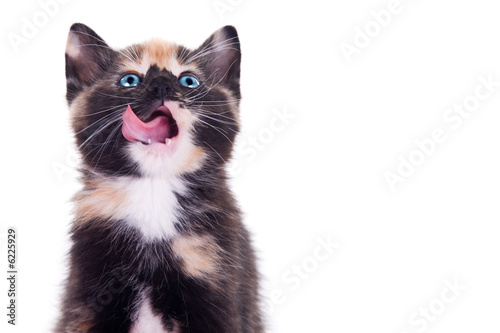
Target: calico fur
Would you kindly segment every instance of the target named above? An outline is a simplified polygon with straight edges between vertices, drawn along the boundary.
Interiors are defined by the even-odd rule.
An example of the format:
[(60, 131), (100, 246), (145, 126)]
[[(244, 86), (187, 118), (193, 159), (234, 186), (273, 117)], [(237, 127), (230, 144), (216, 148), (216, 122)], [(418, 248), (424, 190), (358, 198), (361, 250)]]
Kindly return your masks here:
[[(261, 333), (263, 329), (259, 305), (257, 268), (249, 234), (243, 224), (240, 212), (229, 188), (225, 170), (239, 126), (238, 122), (240, 62), (240, 47), (236, 30), (228, 25), (215, 33), (195, 50), (157, 39), (118, 50), (112, 49), (90, 28), (82, 24), (74, 24), (70, 30), (66, 51), (67, 98), (76, 143), (82, 158), (81, 172), (82, 188), (74, 197), (74, 218), (71, 233), (72, 246), (69, 255), (69, 272), (59, 322), (54, 332), (66, 333), (89, 332), (173, 332)], [(172, 144), (132, 142), (123, 136), (124, 113), (129, 105), (142, 122), (151, 121), (162, 107), (167, 108)], [(187, 73), (196, 76), (201, 84), (196, 89), (179, 85), (179, 77)], [(119, 82), (128, 72), (140, 76), (141, 81), (136, 87), (123, 87)]]

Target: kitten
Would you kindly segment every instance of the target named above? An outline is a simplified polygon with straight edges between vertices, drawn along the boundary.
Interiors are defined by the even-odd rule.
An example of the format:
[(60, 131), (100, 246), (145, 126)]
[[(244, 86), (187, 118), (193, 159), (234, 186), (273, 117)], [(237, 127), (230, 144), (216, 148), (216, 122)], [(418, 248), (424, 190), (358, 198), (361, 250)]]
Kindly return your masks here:
[(239, 210), (228, 187), (225, 166), (231, 155), (234, 140), (239, 128), (238, 122), (240, 62), (240, 47), (236, 30), (231, 25), (218, 30), (197, 49), (193, 50), (161, 40), (154, 40), (119, 50), (111, 49), (93, 30), (82, 24), (74, 24), (70, 29), (66, 51), (67, 98), (77, 145), (82, 158), (81, 175), (84, 188), (74, 197), (75, 215), (71, 232), (70, 268), (61, 316), (56, 332), (181, 332), (254, 333), (263, 332), (259, 306), (257, 269), (248, 233), (242, 223)]

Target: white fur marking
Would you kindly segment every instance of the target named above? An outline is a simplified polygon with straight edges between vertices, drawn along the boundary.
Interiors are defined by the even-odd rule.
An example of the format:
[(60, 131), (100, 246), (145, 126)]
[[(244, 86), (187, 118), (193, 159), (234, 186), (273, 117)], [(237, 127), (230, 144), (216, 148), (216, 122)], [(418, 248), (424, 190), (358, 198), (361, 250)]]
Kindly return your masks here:
[(140, 65), (135, 68), (138, 72), (144, 75), (146, 75), (151, 65), (149, 57), (149, 55), (145, 54), (143, 57), (143, 58)]
[[(157, 64), (161, 67), (166, 69), (170, 71), (174, 75), (178, 78), (181, 73), (191, 71), (196, 71), (196, 68), (193, 66), (181, 65), (178, 60), (177, 55), (173, 54), (170, 58), (164, 60), (163, 64)], [(126, 69), (135, 71), (144, 75), (146, 75), (148, 71), (153, 63), (149, 54), (145, 52), (141, 60), (140, 65), (135, 62), (126, 62)]]
[(70, 58), (77, 59), (81, 51), (80, 50), (81, 44), (79, 39), (74, 34), (70, 34), (68, 38), (67, 44), (66, 47), (66, 52)]
[(151, 307), (151, 303), (149, 298), (142, 296), (143, 300), (140, 308), (138, 313), (138, 317), (136, 321), (133, 325), (129, 333), (170, 333), (164, 328), (160, 315), (154, 314)]
[(181, 65), (177, 59), (176, 55), (175, 55), (173, 56), (172, 56), (169, 62), (169, 69), (171, 73), (177, 77), (179, 77), (181, 73), (189, 71), (194, 71), (194, 67), (193, 69), (192, 66), (189, 66)]
[(176, 178), (167, 179), (163, 178), (141, 177), (143, 178), (127, 178), (122, 181), (121, 186), (127, 193), (127, 202), (123, 207), (123, 215), (129, 217), (125, 221), (131, 226), (140, 230), (146, 239), (151, 240), (158, 238), (170, 239), (177, 234), (175, 227), (177, 220), (178, 201), (175, 193), (182, 193), (185, 188), (181, 181)]

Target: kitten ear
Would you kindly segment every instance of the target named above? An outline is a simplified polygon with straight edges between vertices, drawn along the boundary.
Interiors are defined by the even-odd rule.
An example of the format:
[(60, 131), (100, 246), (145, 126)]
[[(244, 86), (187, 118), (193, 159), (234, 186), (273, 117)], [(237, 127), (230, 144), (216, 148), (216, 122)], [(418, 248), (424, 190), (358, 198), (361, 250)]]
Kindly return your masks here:
[(200, 56), (205, 69), (210, 76), (210, 80), (215, 84), (223, 83), (227, 84), (235, 89), (239, 88), (240, 68), (241, 56), (240, 43), (236, 29), (232, 26), (226, 26), (213, 33), (195, 52), (195, 57)]
[(113, 60), (115, 53), (92, 29), (83, 24), (76, 23), (71, 26), (67, 42), (65, 55), (66, 60), (67, 95), (68, 101), (71, 101), (82, 88), (86, 85), (91, 85), (106, 69)]

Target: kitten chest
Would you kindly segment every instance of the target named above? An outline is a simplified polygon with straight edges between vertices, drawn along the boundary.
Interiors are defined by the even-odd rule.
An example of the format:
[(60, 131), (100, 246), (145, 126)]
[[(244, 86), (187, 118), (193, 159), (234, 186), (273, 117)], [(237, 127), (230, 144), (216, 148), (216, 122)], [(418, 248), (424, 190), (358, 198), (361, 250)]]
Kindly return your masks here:
[(92, 182), (92, 186), (84, 190), (75, 198), (77, 220), (81, 223), (98, 220), (102, 221), (117, 220), (125, 227), (131, 227), (140, 231), (147, 241), (158, 239), (170, 239), (177, 235), (175, 226), (178, 222), (178, 218), (181, 211), (176, 195), (185, 192), (185, 185), (178, 179), (169, 180), (143, 177), (120, 177), (110, 180)]

